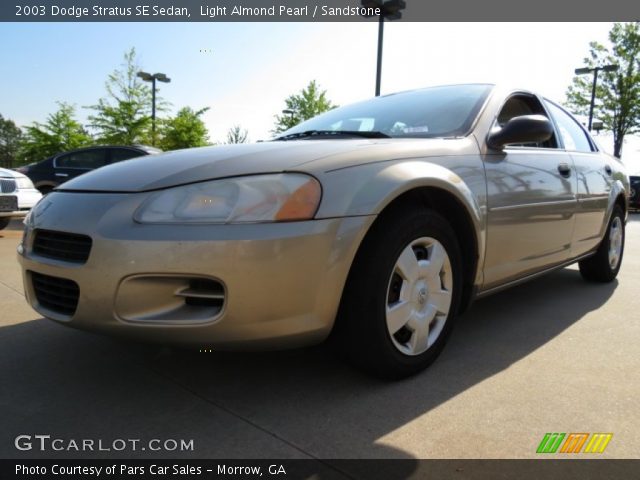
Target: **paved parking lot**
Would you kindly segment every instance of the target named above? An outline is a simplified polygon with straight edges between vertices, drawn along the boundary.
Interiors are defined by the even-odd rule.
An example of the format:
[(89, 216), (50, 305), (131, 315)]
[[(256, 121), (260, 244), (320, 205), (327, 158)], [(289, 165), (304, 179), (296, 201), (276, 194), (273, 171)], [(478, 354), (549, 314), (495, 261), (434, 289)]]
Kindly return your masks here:
[[(225, 458), (532, 458), (545, 432), (614, 432), (604, 458), (637, 458), (640, 445), (640, 417), (637, 412), (640, 395), (640, 214), (629, 221), (625, 257), (618, 281), (607, 285), (586, 284), (572, 267), (477, 302), (461, 319), (441, 358), (425, 373), (402, 382), (385, 383), (365, 376), (336, 360), (324, 346), (295, 351), (259, 354), (187, 353), (160, 347), (128, 343), (62, 327), (40, 317), (25, 304), (15, 250), (21, 234), (19, 222), (0, 233), (0, 414), (2, 418), (0, 458), (62, 456), (55, 452), (17, 452), (13, 441), (18, 434), (46, 434), (62, 438), (87, 438), (194, 439), (194, 452), (175, 452), (174, 457)], [(87, 457), (167, 457), (167, 453), (125, 452), (93, 452)]]

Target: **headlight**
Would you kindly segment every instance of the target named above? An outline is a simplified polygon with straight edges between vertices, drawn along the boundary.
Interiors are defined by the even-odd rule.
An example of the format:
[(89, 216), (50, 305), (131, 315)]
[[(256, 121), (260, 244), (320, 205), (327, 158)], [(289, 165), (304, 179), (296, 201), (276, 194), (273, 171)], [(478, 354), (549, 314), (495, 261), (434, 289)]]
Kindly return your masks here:
[(35, 188), (31, 180), (27, 177), (17, 177), (15, 178), (18, 189), (33, 189)]
[(321, 198), (321, 186), (316, 179), (307, 175), (290, 173), (249, 176), (210, 181), (167, 189), (152, 195), (134, 214), (134, 220), (141, 223), (238, 223), (291, 221), (312, 219), (315, 214)]

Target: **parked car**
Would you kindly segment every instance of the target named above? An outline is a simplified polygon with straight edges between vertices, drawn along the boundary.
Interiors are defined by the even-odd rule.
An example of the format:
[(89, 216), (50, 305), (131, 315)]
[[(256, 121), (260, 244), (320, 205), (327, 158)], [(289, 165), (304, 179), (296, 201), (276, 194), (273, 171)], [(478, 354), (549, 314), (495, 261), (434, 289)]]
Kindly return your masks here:
[(134, 146), (100, 146), (83, 148), (58, 154), (36, 163), (17, 168), (18, 172), (28, 176), (39, 190), (44, 194), (49, 193), (52, 189), (65, 182), (80, 175), (104, 166), (140, 156), (161, 153), (159, 149), (147, 146), (136, 145)]
[(20, 218), (26, 216), (27, 212), (42, 198), (42, 194), (36, 189), (30, 179), (21, 173), (11, 170), (0, 168), (0, 230), (6, 228), (12, 218)]
[(629, 201), (629, 207), (637, 211), (640, 210), (640, 175), (634, 176), (633, 174), (630, 178), (630, 183), (631, 189)]
[(71, 180), (47, 196), (28, 216), (25, 237), (19, 251), (28, 302), (42, 315), (71, 327), (153, 341), (218, 349), (286, 348), (317, 343), (331, 337), (353, 362), (378, 375), (396, 378), (417, 373), (436, 359), (450, 334), (456, 318), (474, 300), (577, 261), (585, 280), (608, 283), (616, 277), (622, 261), (630, 182), (620, 161), (599, 151), (589, 134), (563, 107), (525, 90), (506, 90), (483, 84), (435, 87), (383, 96), (327, 112), (292, 128), (270, 142), (184, 150), (117, 163)]

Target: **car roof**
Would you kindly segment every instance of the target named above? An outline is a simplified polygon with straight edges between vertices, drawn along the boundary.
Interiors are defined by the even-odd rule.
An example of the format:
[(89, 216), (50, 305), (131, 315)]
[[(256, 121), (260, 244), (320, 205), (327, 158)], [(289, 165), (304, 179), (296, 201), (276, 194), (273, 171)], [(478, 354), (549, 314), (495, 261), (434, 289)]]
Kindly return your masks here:
[(425, 87), (418, 88), (398, 91), (382, 95), (378, 98), (388, 97), (407, 93), (416, 92), (432, 89), (446, 87), (451, 87), (479, 85), (491, 87), (496, 87), (497, 85), (492, 83), (478, 82), (472, 82), (468, 83), (446, 84), (433, 85)]
[(137, 149), (143, 150), (151, 154), (162, 153), (164, 151), (156, 147), (138, 144), (136, 144), (131, 147), (139, 148)]
[(136, 144), (132, 145), (117, 145), (110, 144), (106, 145), (93, 145), (70, 150), (59, 152), (52, 156), (55, 157), (64, 154), (80, 152), (94, 149), (105, 148), (109, 149), (116, 148), (120, 148), (131, 149), (140, 151), (144, 151), (146, 153), (162, 153), (162, 150), (158, 149), (159, 148), (144, 145), (140, 145)]

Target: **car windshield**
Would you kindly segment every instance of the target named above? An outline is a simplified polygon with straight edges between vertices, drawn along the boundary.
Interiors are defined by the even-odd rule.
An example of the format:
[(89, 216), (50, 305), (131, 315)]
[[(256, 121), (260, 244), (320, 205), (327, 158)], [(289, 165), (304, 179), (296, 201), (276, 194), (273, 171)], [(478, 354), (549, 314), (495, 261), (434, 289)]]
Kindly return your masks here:
[(383, 96), (335, 109), (301, 123), (279, 135), (277, 139), (295, 138), (311, 132), (326, 134), (333, 132), (378, 132), (380, 136), (430, 138), (443, 137), (458, 137), (467, 134), (492, 87), (484, 84), (433, 87)]

